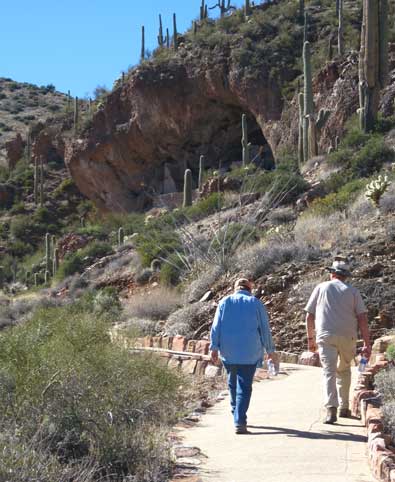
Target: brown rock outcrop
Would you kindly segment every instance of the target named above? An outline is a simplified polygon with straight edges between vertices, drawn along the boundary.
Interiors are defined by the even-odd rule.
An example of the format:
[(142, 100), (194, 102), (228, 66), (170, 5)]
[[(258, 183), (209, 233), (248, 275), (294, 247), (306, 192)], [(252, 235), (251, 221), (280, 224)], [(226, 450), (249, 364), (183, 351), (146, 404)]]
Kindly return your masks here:
[[(207, 59), (200, 62), (177, 59), (163, 66), (150, 64), (138, 68), (130, 74), (125, 84), (111, 93), (102, 109), (94, 116), (91, 129), (82, 137), (68, 144), (66, 150), (66, 162), (79, 188), (103, 210), (126, 211), (149, 207), (151, 194), (163, 192), (165, 168), (170, 172), (177, 188), (181, 190), (184, 170), (187, 166), (196, 172), (200, 154), (206, 155), (207, 167), (218, 167), (218, 161), (229, 162), (241, 160), (240, 127), (242, 113), (248, 113), (249, 138), (253, 145), (262, 146), (269, 144), (274, 151), (276, 146), (271, 139), (269, 121), (280, 120), (283, 103), (278, 85), (263, 71), (256, 79), (249, 81), (231, 64), (227, 54), (217, 52), (215, 64), (209, 64)], [(185, 56), (192, 54), (185, 51)]]
[(5, 148), (8, 167), (12, 171), (14, 169), (16, 164), (21, 158), (23, 154), (25, 144), (20, 133), (18, 133), (15, 138), (5, 143)]

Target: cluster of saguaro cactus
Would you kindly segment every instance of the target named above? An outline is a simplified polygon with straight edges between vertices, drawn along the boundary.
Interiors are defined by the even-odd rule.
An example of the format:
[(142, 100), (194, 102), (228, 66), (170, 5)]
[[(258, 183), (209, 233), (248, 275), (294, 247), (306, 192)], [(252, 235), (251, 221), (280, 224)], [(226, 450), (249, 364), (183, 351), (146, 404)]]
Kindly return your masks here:
[(248, 143), (248, 133), (247, 118), (245, 114), (243, 114), (242, 117), (242, 138), (241, 142), (242, 146), (242, 163), (243, 167), (249, 166), (248, 165), (250, 161), (250, 151), (251, 143)]
[(338, 0), (338, 53), (340, 56), (344, 54), (344, 37), (343, 16), (343, 0)]
[(184, 175), (184, 187), (183, 206), (184, 208), (192, 205), (192, 173), (190, 169), (186, 169)]
[(381, 198), (391, 184), (387, 176), (383, 176), (379, 175), (377, 179), (372, 181), (366, 186), (365, 197), (371, 201), (374, 207), (378, 208), (380, 203)]
[(363, 0), (363, 19), (361, 33), (361, 43), (359, 59), (359, 95), (360, 105), (359, 110), (360, 122), (360, 126), (363, 131), (367, 132), (372, 131), (377, 118), (379, 103), (380, 90), (386, 86), (388, 78), (388, 0)]
[(199, 191), (201, 191), (203, 186), (204, 176), (204, 163), (205, 159), (203, 155), (201, 155), (199, 161), (199, 170), (198, 187)]

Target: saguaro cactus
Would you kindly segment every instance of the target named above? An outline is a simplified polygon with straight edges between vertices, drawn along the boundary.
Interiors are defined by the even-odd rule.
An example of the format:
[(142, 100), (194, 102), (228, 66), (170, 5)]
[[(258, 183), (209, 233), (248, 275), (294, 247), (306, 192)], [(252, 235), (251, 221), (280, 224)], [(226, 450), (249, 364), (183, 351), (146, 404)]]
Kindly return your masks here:
[(298, 154), (299, 166), (303, 165), (304, 159), (304, 151), (303, 146), (304, 138), (303, 134), (304, 130), (304, 95), (303, 93), (299, 93), (298, 97), (299, 111), (299, 125), (298, 148)]
[(372, 131), (377, 118), (379, 102), (380, 90), (386, 86), (388, 75), (388, 0), (363, 0), (363, 19), (361, 33), (361, 45), (359, 59), (359, 91), (360, 105), (359, 112), (361, 129), (366, 132)]
[(166, 46), (169, 50), (170, 46), (170, 37), (169, 30), (167, 27), (166, 32)]
[(141, 35), (142, 35), (141, 52), (140, 57), (141, 61), (144, 61), (145, 57), (145, 28), (146, 27), (142, 26)]
[(38, 202), (38, 194), (39, 176), (39, 167), (37, 155), (34, 159), (34, 202), (37, 206)]
[(304, 17), (305, 13), (305, 1), (303, 0), (299, 0), (299, 16), (300, 22), (303, 22)]
[(26, 142), (26, 160), (29, 165), (31, 161), (31, 129), (29, 128), (27, 133)]
[(59, 266), (59, 253), (57, 248), (55, 248), (53, 253), (52, 266), (52, 270), (53, 276), (55, 276), (58, 270)]
[(303, 42), (304, 44), (307, 40), (308, 42), (308, 23), (309, 21), (308, 14), (309, 13), (305, 12), (304, 17), (304, 23), (303, 38)]
[(34, 273), (34, 285), (37, 287), (39, 283), (39, 273)]
[(251, 16), (251, 9), (250, 0), (245, 0), (244, 9), (244, 13), (247, 18), (250, 14)]
[(45, 263), (46, 269), (48, 272), (50, 268), (51, 252), (51, 237), (49, 233), (46, 233), (45, 238)]
[(338, 53), (341, 57), (344, 53), (344, 38), (343, 17), (343, 0), (339, 0), (338, 21)]
[(242, 138), (241, 142), (242, 146), (242, 164), (245, 168), (249, 163), (250, 159), (249, 153), (251, 144), (249, 143), (248, 142), (248, 132), (247, 119), (245, 114), (243, 114), (242, 117)]
[(43, 158), (41, 155), (40, 160), (40, 206), (43, 207), (44, 203), (44, 171)]
[(184, 208), (192, 205), (192, 173), (190, 169), (186, 169), (185, 171), (184, 178), (184, 191), (183, 206)]
[(159, 26), (158, 43), (159, 47), (163, 47), (164, 45), (163, 27), (162, 22), (162, 18), (160, 13), (159, 15)]
[(303, 153), (304, 161), (308, 161), (309, 157), (309, 136), (311, 141), (312, 140), (309, 134), (309, 116), (313, 116), (314, 108), (312, 82), (311, 60), (310, 43), (305, 41), (303, 49), (304, 80), (304, 113), (303, 136)]
[(205, 159), (203, 155), (201, 155), (199, 161), (199, 171), (198, 188), (200, 192), (202, 189), (203, 184), (204, 168), (204, 163)]
[(118, 230), (118, 246), (122, 246), (124, 243), (124, 228), (122, 227), (121, 226)]
[(78, 129), (79, 117), (79, 106), (78, 97), (76, 96), (74, 100), (74, 131), (75, 135)]
[(66, 109), (68, 114), (71, 110), (71, 95), (70, 90), (68, 90), (67, 97), (67, 104)]
[(205, 5), (205, 0), (203, 0), (201, 1), (200, 12), (200, 19), (201, 21), (207, 18), (208, 16), (208, 8), (206, 4)]
[(173, 46), (176, 51), (178, 47), (178, 39), (177, 26), (176, 19), (176, 15), (174, 12), (173, 17)]

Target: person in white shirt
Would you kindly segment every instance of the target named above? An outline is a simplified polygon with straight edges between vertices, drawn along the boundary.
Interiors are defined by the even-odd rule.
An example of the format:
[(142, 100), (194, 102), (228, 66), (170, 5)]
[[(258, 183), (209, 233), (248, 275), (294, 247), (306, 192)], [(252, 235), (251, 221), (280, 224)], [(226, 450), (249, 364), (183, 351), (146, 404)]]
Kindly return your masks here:
[(306, 314), (306, 325), (309, 351), (314, 352), (318, 349), (324, 374), (324, 389), (325, 405), (327, 412), (324, 423), (332, 424), (337, 421), (337, 411), (340, 406), (339, 417), (350, 417), (349, 402), (349, 396), (351, 380), (351, 363), (355, 356), (357, 336), (359, 327), (364, 343), (363, 352), (366, 357), (370, 357), (371, 349), (367, 315), (367, 310), (358, 289), (350, 285), (347, 280), (351, 275), (350, 268), (346, 261), (337, 259), (327, 269), (330, 273), (330, 281), (320, 283), (314, 290), (305, 308)]

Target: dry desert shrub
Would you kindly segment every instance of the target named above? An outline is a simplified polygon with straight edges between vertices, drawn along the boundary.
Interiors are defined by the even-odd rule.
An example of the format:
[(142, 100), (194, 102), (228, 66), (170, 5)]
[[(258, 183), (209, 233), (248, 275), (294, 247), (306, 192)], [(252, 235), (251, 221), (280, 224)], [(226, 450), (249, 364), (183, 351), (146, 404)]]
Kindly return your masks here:
[(175, 290), (165, 287), (164, 286), (147, 293), (143, 293), (132, 297), (128, 301), (124, 306), (124, 314), (125, 318), (152, 320), (166, 320), (169, 316), (172, 313), (180, 307), (182, 303), (180, 294)]
[(203, 270), (199, 271), (197, 278), (190, 283), (184, 290), (184, 297), (187, 303), (191, 303), (199, 301), (202, 297), (213, 285), (221, 276), (225, 272), (219, 267), (210, 267), (206, 266)]
[(235, 258), (234, 263), (234, 271), (244, 273), (244, 275), (255, 279), (266, 273), (271, 273), (276, 265), (280, 265), (287, 262), (308, 260), (315, 259), (319, 256), (320, 252), (318, 248), (309, 244), (304, 240), (293, 240), (291, 238), (284, 240), (275, 239), (269, 240), (266, 244), (258, 243), (239, 252)]
[(206, 327), (208, 329), (209, 325), (213, 318), (215, 311), (215, 306), (202, 302), (198, 302), (183, 307), (173, 313), (169, 318), (164, 328), (165, 333), (170, 336), (181, 335), (191, 339), (197, 338), (200, 332)]

